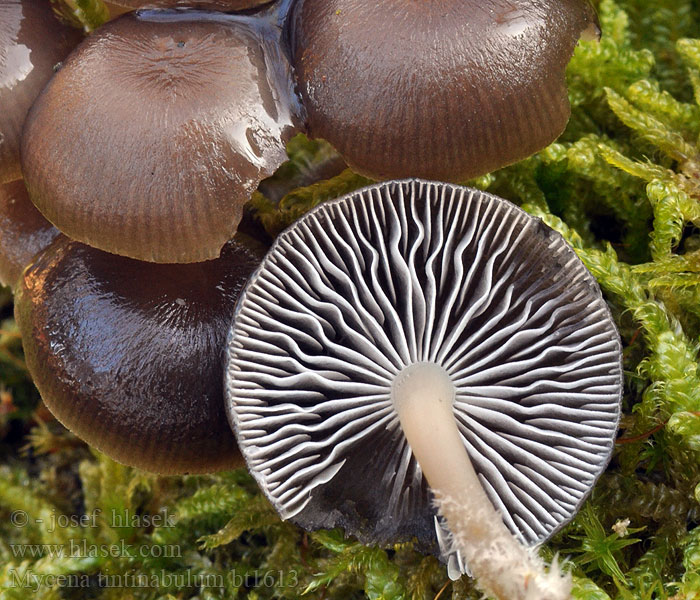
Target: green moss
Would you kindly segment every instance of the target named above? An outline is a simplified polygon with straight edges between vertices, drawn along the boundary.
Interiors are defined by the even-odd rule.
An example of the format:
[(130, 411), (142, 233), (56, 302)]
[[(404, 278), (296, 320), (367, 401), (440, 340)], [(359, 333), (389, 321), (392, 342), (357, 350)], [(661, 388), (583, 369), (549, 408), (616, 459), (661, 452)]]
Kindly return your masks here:
[[(568, 73), (573, 113), (568, 129), (558, 142), (531, 158), (471, 183), (513, 200), (563, 234), (600, 283), (619, 327), (624, 344), (626, 383), (621, 431), (613, 460), (578, 517), (541, 550), (545, 557), (564, 556), (574, 577), (576, 599), (700, 599), (700, 266), (700, 40), (690, 39), (700, 31), (700, 2), (685, 0), (602, 0), (598, 6), (604, 34), (601, 44), (581, 43)], [(451, 584), (438, 560), (416, 553), (408, 543), (391, 548), (365, 547), (336, 530), (308, 534), (280, 521), (244, 471), (197, 477), (156, 477), (120, 466), (91, 452), (55, 423), (35, 424), (36, 394), (27, 381), (14, 324), (8, 316), (0, 331), (0, 404), (6, 461), (0, 477), (0, 598), (27, 598), (27, 585), (37, 587), (37, 598), (295, 598), (301, 594), (318, 599), (372, 598), (385, 599), (479, 598), (468, 577)], [(254, 213), (273, 236), (319, 202), (366, 185), (367, 180), (337, 168), (337, 158), (325, 144), (300, 137), (289, 144), (290, 162), (253, 198)], [(72, 12), (88, 29), (101, 21), (101, 2), (75, 1)], [(310, 184), (332, 162), (331, 178)], [(33, 422), (27, 455), (18, 453)], [(65, 553), (71, 546), (91, 552)], [(62, 528), (50, 524), (65, 518)]]

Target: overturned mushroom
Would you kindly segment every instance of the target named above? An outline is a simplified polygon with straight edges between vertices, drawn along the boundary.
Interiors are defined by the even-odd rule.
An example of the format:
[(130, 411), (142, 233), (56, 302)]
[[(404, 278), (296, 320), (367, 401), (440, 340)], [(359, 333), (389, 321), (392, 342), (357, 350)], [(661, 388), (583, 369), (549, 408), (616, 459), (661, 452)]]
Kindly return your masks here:
[(59, 233), (39, 212), (30, 201), (23, 180), (19, 180), (6, 184), (0, 184), (0, 284), (14, 288), (24, 268), (30, 263), (34, 256), (47, 247)]
[(31, 198), (45, 217), (71, 238), (109, 252), (153, 262), (194, 262), (214, 258), (235, 232), (245, 204), (262, 178), (270, 175), (286, 158), (285, 143), (297, 130), (301, 109), (294, 95), (290, 69), (279, 43), (280, 30), (272, 20), (211, 12), (163, 10), (126, 15), (100, 28), (73, 52), (33, 106), (27, 120), (22, 143), (22, 164)]
[(53, 14), (50, 3), (45, 0), (3, 0), (0, 4), (0, 184), (20, 179), (20, 135), (25, 118), (31, 105), (53, 73), (54, 68), (79, 42), (82, 36), (79, 31), (61, 24)]
[(15, 312), (22, 336), (28, 368), (48, 408), (68, 429), (117, 461), (158, 473), (208, 472), (240, 466), (242, 461), (226, 418), (223, 395), (223, 365), (225, 338), (238, 294), (262, 255), (251, 242), (238, 237), (225, 246), (219, 259), (198, 264), (162, 265), (142, 262), (105, 253), (61, 236), (26, 269), (16, 297)]
[[(510, 203), (485, 193), (449, 185), (412, 180), (378, 185), (318, 207), (280, 236), (241, 296), (228, 346), (227, 397), (229, 415), (250, 471), (281, 515), (309, 529), (340, 526), (367, 542), (389, 543), (416, 537), (422, 547), (450, 554), (450, 572), (454, 577), (468, 563), (485, 592), (517, 599), (529, 580), (531, 592), (550, 590), (537, 598), (566, 598), (566, 583), (554, 573), (549, 580), (535, 557), (512, 538), (531, 546), (544, 541), (572, 518), (610, 458), (619, 417), (622, 380), (620, 339), (596, 282), (560, 236)], [(434, 513), (429, 485), (438, 502), (440, 518)]]
[(595, 14), (587, 0), (441, 0), (421, 1), (391, 0), (298, 0), (291, 11), (289, 28), (295, 69), (308, 115), (309, 132), (314, 136), (325, 138), (339, 150), (353, 170), (377, 179), (413, 176), (459, 182), (524, 158), (552, 142), (564, 129), (570, 114), (564, 74), (578, 39), (596, 28)]

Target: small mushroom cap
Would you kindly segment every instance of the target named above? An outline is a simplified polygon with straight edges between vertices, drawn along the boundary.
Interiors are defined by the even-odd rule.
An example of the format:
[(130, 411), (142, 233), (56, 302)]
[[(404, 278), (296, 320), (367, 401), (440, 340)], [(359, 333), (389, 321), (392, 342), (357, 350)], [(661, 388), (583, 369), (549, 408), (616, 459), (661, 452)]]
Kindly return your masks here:
[(0, 108), (0, 184), (16, 180), (21, 177), (19, 152), (22, 127), (29, 108), (53, 73), (54, 65), (62, 60), (79, 42), (82, 36), (79, 31), (61, 24), (53, 14), (50, 3), (45, 0), (3, 0), (0, 4)]
[(146, 11), (128, 14), (100, 28), (72, 53), (38, 99), (27, 118), (22, 145), (22, 164), (31, 198), (43, 214), (69, 237), (109, 252), (153, 262), (193, 262), (214, 258), (235, 232), (244, 206), (261, 179), (270, 175), (286, 159), (285, 142), (295, 133), (299, 106), (295, 98), (289, 65), (278, 43), (279, 29), (262, 19), (196, 11)]
[(218, 260), (186, 265), (162, 265), (146, 263), (105, 253), (61, 236), (26, 270), (16, 298), (15, 313), (22, 335), (28, 367), (46, 405), (60, 422), (82, 439), (121, 463), (164, 474), (213, 471), (241, 466), (242, 461), (226, 417), (223, 395), (223, 364), (225, 340), (238, 294), (262, 255), (253, 247), (236, 239), (226, 245)]
[(294, 64), (307, 113), (310, 135), (326, 139), (340, 151), (353, 169), (374, 179), (414, 176), (450, 181), (462, 181), (525, 158), (553, 141), (564, 129), (570, 114), (564, 73), (579, 37), (595, 23), (595, 14), (587, 0), (333, 0), (299, 0), (292, 10), (290, 25)]
[(31, 262), (35, 255), (50, 245), (53, 240), (59, 233), (39, 212), (30, 200), (23, 181), (18, 180), (4, 184), (0, 184), (0, 284), (14, 288), (24, 268)]
[(413, 180), (377, 185), (317, 207), (279, 237), (241, 295), (228, 345), (226, 376), (227, 407), (245, 459), (258, 484), (282, 516), (310, 529), (340, 526), (367, 542), (391, 543), (416, 537), (423, 546), (435, 549), (444, 532), (432, 505), (428, 486), (404, 436), (391, 397), (392, 383), (405, 368), (419, 362), (435, 363), (447, 372), (456, 390), (454, 413), (463, 443), (490, 500), (514, 534), (530, 545), (541, 542), (571, 519), (610, 459), (619, 418), (622, 387), (621, 342), (597, 283), (559, 234), (508, 202), (477, 190)]

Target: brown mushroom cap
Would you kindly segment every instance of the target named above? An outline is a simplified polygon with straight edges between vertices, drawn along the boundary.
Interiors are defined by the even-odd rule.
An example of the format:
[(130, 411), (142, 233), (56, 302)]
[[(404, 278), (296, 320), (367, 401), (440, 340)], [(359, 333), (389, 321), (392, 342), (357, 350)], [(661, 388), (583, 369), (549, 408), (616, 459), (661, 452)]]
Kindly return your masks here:
[(194, 262), (214, 258), (236, 230), (244, 205), (262, 178), (269, 176), (286, 158), (285, 143), (297, 130), (301, 108), (293, 94), (293, 77), (278, 41), (280, 29), (262, 18), (195, 11), (144, 11), (124, 16), (100, 28), (72, 53), (36, 102), (27, 119), (22, 144), (22, 163), (30, 195), (41, 212), (69, 237), (109, 252), (153, 262)]
[(157, 265), (108, 254), (61, 236), (25, 270), (14, 308), (22, 335), (28, 367), (45, 403), (58, 420), (80, 437), (119, 462), (160, 473), (207, 472), (241, 466), (241, 458), (225, 415), (223, 393), (223, 354), (228, 327), (241, 288), (262, 256), (253, 246), (236, 239), (227, 244), (218, 260), (186, 265)]
[(54, 65), (63, 59), (79, 42), (82, 36), (80, 32), (61, 24), (54, 16), (49, 2), (45, 0), (3, 0), (0, 5), (0, 184), (21, 178), (19, 153), (20, 137), (23, 123), (30, 106), (53, 73)]
[(377, 179), (412, 176), (457, 182), (487, 172), (526, 157), (550, 143), (563, 131), (570, 113), (564, 73), (580, 35), (595, 23), (595, 14), (587, 0), (349, 0), (299, 0), (292, 10), (290, 25), (294, 63), (312, 136), (325, 138), (336, 147), (356, 171)]
[(39, 212), (30, 200), (23, 181), (18, 180), (4, 184), (0, 184), (0, 284), (14, 287), (24, 269), (38, 253), (47, 247), (59, 233)]

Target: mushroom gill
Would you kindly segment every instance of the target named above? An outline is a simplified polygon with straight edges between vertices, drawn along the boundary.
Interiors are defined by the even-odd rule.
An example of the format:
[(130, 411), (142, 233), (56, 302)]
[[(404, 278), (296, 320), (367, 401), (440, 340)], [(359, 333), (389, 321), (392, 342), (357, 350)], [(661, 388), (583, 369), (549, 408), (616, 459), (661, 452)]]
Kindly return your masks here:
[[(620, 339), (596, 282), (561, 236), (513, 205), (487, 193), (446, 184), (411, 180), (377, 185), (317, 207), (279, 237), (242, 294), (229, 340), (226, 389), (228, 413), (250, 470), (281, 516), (311, 529), (341, 526), (364, 542), (389, 543), (416, 538), (422, 547), (448, 556), (452, 577), (472, 566), (484, 590), (494, 590), (468, 550), (454, 551), (449, 541), (471, 526), (453, 515), (488, 516), (486, 533), (499, 531), (512, 541), (510, 548), (531, 558), (512, 537), (530, 547), (544, 541), (573, 517), (610, 458), (619, 417), (622, 380)], [(444, 483), (451, 469), (489, 501), (488, 506)], [(449, 436), (455, 442), (442, 454), (425, 459), (420, 448), (447, 448)], [(423, 425), (430, 444), (410, 432), (409, 420)], [(432, 503), (432, 495), (445, 499), (437, 515)], [(470, 508), (449, 512), (452, 499)], [(440, 413), (448, 419), (427, 426)], [(411, 404), (424, 411), (412, 414)]]

